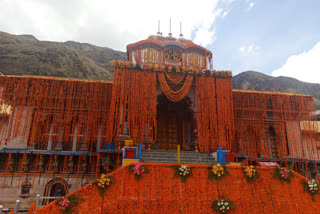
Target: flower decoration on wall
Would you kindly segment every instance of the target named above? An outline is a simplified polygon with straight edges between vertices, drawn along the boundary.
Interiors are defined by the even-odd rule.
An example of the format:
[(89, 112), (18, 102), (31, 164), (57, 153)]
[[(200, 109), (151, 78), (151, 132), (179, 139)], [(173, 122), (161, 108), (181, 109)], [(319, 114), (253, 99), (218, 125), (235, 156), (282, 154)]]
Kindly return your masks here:
[(74, 194), (67, 197), (63, 197), (58, 199), (55, 203), (59, 208), (62, 212), (64, 214), (71, 214), (73, 210), (73, 208), (77, 205), (83, 200), (79, 195)]
[(101, 196), (102, 197), (104, 196), (107, 190), (107, 188), (111, 185), (109, 184), (114, 184), (114, 179), (111, 177), (104, 174), (102, 174), (100, 178), (95, 181), (94, 184), (98, 186), (98, 189)]
[(232, 209), (235, 209), (236, 207), (236, 206), (233, 202), (226, 198), (222, 197), (222, 198), (218, 200), (217, 198), (214, 202), (213, 201), (211, 208), (212, 206), (212, 209), (221, 213), (226, 213)]
[(147, 174), (149, 173), (149, 169), (146, 165), (142, 165), (142, 163), (140, 162), (136, 162), (138, 163), (132, 164), (128, 167), (129, 172), (134, 174), (136, 179), (139, 180), (140, 180), (143, 174)]
[(285, 168), (283, 167), (276, 167), (274, 171), (273, 177), (280, 180), (280, 181), (284, 181), (288, 183), (291, 183), (291, 178), (295, 176), (294, 175), (292, 171), (291, 171), (293, 167), (291, 166), (289, 166)]
[(184, 165), (177, 165), (173, 166), (174, 170), (175, 168), (174, 177), (180, 177), (180, 178), (182, 182), (186, 182), (188, 177), (192, 174), (191, 173), (192, 168), (188, 166)]
[(251, 165), (249, 166), (245, 166), (244, 168), (244, 172), (247, 180), (250, 181), (251, 181), (258, 178), (259, 176), (258, 177), (258, 172), (255, 166)]
[(221, 178), (222, 177), (228, 174), (229, 174), (229, 173), (225, 167), (226, 166), (221, 165), (218, 163), (214, 165), (213, 166), (208, 168), (209, 170), (209, 178), (212, 180), (220, 180)]
[(315, 201), (314, 195), (317, 194), (319, 194), (319, 183), (314, 179), (313, 179), (309, 181), (308, 182), (304, 180), (301, 181), (304, 188), (304, 191), (309, 193), (311, 196), (313, 201)]
[(232, 77), (232, 72), (230, 71), (219, 71), (208, 69), (199, 70), (198, 68), (196, 69), (190, 66), (187, 67), (183, 66), (162, 65), (149, 63), (147, 64), (134, 64), (129, 61), (113, 60), (112, 59), (111, 64), (112, 66), (120, 68), (133, 69), (155, 72), (166, 72), (178, 74), (184, 74), (186, 73), (190, 75), (199, 76), (197, 75), (209, 76), (219, 78), (228, 78)]

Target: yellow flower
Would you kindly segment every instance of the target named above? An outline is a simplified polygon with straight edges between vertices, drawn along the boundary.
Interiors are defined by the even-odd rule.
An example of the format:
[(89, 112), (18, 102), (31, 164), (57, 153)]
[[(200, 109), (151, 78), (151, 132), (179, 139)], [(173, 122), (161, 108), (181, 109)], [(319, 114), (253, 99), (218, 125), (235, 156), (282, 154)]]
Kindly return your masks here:
[(218, 174), (219, 178), (221, 176), (219, 172)]
[(106, 179), (109, 183), (111, 179), (109, 178)]

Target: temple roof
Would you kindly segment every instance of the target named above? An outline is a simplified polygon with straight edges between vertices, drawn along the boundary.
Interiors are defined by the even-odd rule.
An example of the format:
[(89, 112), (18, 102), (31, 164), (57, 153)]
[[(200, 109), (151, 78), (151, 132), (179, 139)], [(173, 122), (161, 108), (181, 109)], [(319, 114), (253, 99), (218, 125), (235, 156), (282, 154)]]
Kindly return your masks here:
[(180, 47), (185, 50), (193, 48), (203, 52), (209, 54), (210, 58), (212, 58), (212, 52), (205, 48), (194, 43), (190, 40), (184, 39), (178, 39), (173, 37), (169, 37), (157, 36), (151, 35), (145, 40), (143, 40), (130, 44), (127, 45), (127, 51), (129, 51), (132, 49), (138, 48), (144, 45), (148, 44), (150, 45), (151, 44), (160, 48), (164, 47), (168, 45), (175, 45)]

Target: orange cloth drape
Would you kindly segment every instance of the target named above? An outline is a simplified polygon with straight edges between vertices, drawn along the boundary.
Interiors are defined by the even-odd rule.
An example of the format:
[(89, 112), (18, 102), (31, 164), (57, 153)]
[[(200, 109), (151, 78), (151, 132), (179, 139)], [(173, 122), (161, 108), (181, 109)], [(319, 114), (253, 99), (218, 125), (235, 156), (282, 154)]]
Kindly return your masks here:
[(299, 159), (303, 162), (303, 159), (316, 160), (320, 160), (320, 152), (317, 148), (318, 144), (318, 137), (319, 129), (315, 114), (313, 114), (314, 108), (312, 96), (280, 93), (281, 92), (263, 92), (251, 91), (233, 90), (234, 119), (235, 123), (235, 141), (233, 145), (233, 150), (240, 154), (247, 154), (252, 159), (262, 158), (266, 160), (271, 158), (290, 159)]
[[(74, 209), (79, 210), (78, 213), (96, 214), (113, 213), (163, 213), (167, 214), (186, 213), (197, 213), (201, 214), (216, 213), (211, 207), (212, 202), (216, 199), (223, 196), (232, 201), (238, 207), (230, 211), (230, 213), (271, 213), (280, 214), (303, 213), (310, 214), (315, 213), (319, 213), (320, 199), (320, 195), (315, 195), (315, 201), (313, 202), (310, 195), (304, 191), (300, 180), (307, 180), (296, 172), (291, 180), (291, 184), (285, 183), (273, 178), (274, 168), (270, 167), (258, 167), (260, 177), (252, 182), (247, 181), (241, 167), (237, 166), (227, 166), (227, 169), (230, 174), (224, 177), (219, 181), (208, 179), (208, 165), (192, 165), (192, 175), (187, 179), (186, 183), (182, 183), (179, 178), (173, 178), (174, 170), (171, 164), (147, 164), (150, 174), (143, 174), (141, 180), (137, 180), (133, 174), (129, 172), (128, 167), (123, 167), (115, 172), (108, 174), (115, 179), (115, 183), (109, 187), (104, 197), (100, 196), (97, 186), (88, 185), (79, 189), (71, 194), (77, 194), (85, 199)], [(59, 208), (53, 202), (37, 210), (36, 214), (42, 214), (59, 213)]]
[(233, 116), (232, 93), (232, 83), (231, 78), (222, 78), (206, 77), (202, 76), (196, 78), (196, 96), (197, 118), (198, 139), (199, 143), (199, 148), (201, 152), (209, 152), (217, 150), (217, 146), (222, 146), (223, 149), (230, 149), (233, 138), (234, 131)]
[(156, 102), (157, 98), (156, 93), (156, 73), (152, 72), (142, 72), (134, 70), (116, 67), (115, 70), (111, 104), (110, 109), (110, 115), (108, 125), (107, 136), (110, 142), (117, 139), (119, 135), (123, 133), (125, 124), (128, 124), (127, 128), (128, 132), (127, 134), (132, 137), (136, 141), (138, 141), (145, 137), (151, 138), (155, 142), (156, 118)]
[(168, 99), (174, 102), (178, 102), (182, 100), (188, 93), (192, 84), (193, 80), (194, 77), (191, 75), (187, 75), (186, 79), (184, 83), (179, 90), (176, 91), (172, 90), (168, 84), (164, 73), (160, 72), (159, 74), (158, 72), (158, 78), (160, 85), (161, 89)]

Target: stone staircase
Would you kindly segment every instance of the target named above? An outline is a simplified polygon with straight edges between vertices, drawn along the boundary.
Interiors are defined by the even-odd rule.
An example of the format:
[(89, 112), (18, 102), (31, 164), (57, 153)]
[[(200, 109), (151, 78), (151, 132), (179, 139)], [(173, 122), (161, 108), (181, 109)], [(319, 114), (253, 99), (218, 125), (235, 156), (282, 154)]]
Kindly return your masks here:
[[(150, 163), (177, 163), (177, 151), (152, 150), (142, 150), (141, 154), (141, 158), (143, 162)], [(180, 160), (181, 163), (198, 164), (215, 164), (216, 162), (215, 158), (209, 153), (202, 153), (191, 151), (181, 151)]]

